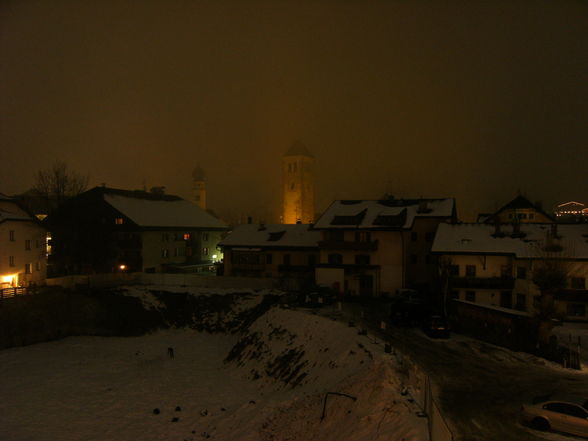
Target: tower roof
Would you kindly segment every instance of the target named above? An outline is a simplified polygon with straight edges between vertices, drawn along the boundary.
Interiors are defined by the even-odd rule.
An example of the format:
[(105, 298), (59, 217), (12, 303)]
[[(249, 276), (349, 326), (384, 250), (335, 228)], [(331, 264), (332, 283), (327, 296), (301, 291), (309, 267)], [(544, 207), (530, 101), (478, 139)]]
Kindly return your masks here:
[(304, 156), (314, 158), (314, 157), (309, 151), (303, 143), (299, 141), (296, 141), (289, 149), (284, 155), (285, 156)]
[(198, 166), (196, 166), (193, 171), (192, 174), (193, 179), (197, 181), (204, 181), (205, 179), (205, 174), (203, 170), (203, 169)]

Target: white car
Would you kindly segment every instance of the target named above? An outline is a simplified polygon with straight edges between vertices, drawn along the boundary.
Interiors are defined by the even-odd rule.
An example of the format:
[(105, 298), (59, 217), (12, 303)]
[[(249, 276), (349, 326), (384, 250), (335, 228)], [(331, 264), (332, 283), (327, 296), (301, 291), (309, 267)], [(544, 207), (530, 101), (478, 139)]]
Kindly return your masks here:
[(572, 397), (568, 397), (564, 399), (554, 399), (542, 401), (533, 404), (523, 405), (521, 409), (521, 417), (524, 422), (529, 424), (534, 428), (540, 430), (553, 430), (583, 437), (588, 437), (588, 401), (584, 398)]

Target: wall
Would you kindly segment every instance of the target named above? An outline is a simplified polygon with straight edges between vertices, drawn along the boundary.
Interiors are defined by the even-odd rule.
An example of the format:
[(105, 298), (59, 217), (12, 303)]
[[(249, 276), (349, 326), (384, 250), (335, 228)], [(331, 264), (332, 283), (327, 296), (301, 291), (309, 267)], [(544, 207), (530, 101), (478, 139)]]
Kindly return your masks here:
[[(27, 285), (31, 283), (42, 284), (46, 277), (46, 233), (45, 229), (33, 222), (25, 222), (7, 221), (0, 224), (0, 276), (6, 276), (14, 274), (18, 274), (17, 279), (13, 282), (21, 285)], [(25, 274), (25, 264), (31, 264), (31, 274)], [(30, 240), (30, 249), (26, 251), (25, 246), (25, 240)], [(10, 256), (14, 256), (14, 266), (9, 265)], [(10, 231), (14, 231), (14, 241), (10, 241)]]
[(85, 276), (70, 276), (47, 279), (47, 285), (52, 286), (61, 286), (69, 289), (82, 286), (87, 286), (92, 288), (99, 287), (114, 286), (126, 284), (143, 284), (177, 286), (187, 286), (204, 288), (233, 289), (245, 288), (246, 289), (270, 289), (278, 287), (278, 283), (277, 279), (259, 278), (233, 277), (226, 277), (204, 276), (192, 274), (173, 274), (157, 273), (153, 274), (139, 273), (110, 273)]

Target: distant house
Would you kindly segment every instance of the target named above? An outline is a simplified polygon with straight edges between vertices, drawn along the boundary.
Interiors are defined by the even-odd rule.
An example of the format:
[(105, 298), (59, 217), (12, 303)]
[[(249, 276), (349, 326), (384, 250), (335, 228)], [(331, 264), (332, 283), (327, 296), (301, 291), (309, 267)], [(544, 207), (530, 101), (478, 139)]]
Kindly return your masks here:
[(4, 195), (0, 194), (0, 288), (4, 288), (20, 286), (29, 286), (35, 284), (44, 284), (46, 277), (46, 230), (36, 218), (25, 210), (13, 199)]
[(311, 229), (309, 224), (274, 224), (270, 225), (244, 224), (236, 227), (220, 244), (224, 254), (224, 274), (228, 276), (258, 277), (279, 278), (296, 280), (295, 285), (299, 286), (305, 282), (312, 283), (314, 279), (314, 270), (319, 256), (318, 243), (320, 239), (320, 233)]
[(509, 223), (547, 223), (554, 222), (553, 217), (543, 210), (539, 203), (533, 203), (523, 196), (519, 195), (494, 213), (489, 215), (485, 214), (479, 214), (478, 221), (491, 224), (498, 223), (504, 224)]
[(456, 222), (456, 210), (454, 198), (439, 199), (340, 200), (333, 202), (315, 224), (314, 228), (323, 234), (320, 244), (320, 260), (316, 272), (316, 283), (349, 295), (378, 296), (393, 295), (399, 288), (413, 288), (432, 295), (436, 289), (437, 273), (436, 260), (430, 252), (438, 224), (442, 222)]
[(55, 275), (68, 274), (100, 273), (120, 271), (145, 272), (164, 272), (197, 271), (199, 267), (210, 265), (222, 257), (217, 249), (221, 236), (228, 228), (224, 223), (195, 204), (177, 196), (115, 189), (103, 187), (96, 187), (69, 200), (44, 220), (51, 234), (51, 245), (50, 264)]
[(565, 203), (559, 204), (555, 207), (554, 212), (557, 222), (564, 223), (577, 223), (588, 222), (588, 210), (583, 203), (574, 201), (570, 201)]
[(567, 286), (555, 294), (555, 301), (558, 311), (568, 319), (588, 319), (588, 288), (586, 281), (588, 274), (588, 225), (528, 224), (521, 225), (453, 224), (440, 224), (431, 252), (437, 255), (449, 277), (449, 297), (459, 301), (506, 311), (532, 314), (541, 294), (533, 281), (533, 271), (547, 259), (562, 260), (568, 273)]

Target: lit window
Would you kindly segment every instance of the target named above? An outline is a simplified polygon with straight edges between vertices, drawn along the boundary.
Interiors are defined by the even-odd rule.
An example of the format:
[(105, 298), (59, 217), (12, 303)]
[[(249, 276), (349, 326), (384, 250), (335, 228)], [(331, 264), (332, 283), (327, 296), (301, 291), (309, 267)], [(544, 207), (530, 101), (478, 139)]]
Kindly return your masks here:
[(208, 247), (204, 247), (203, 250), (203, 255), (206, 256), (209, 254), (209, 249)]
[(164, 258), (170, 257), (169, 256), (169, 250), (167, 249), (162, 249), (162, 254), (160, 255)]
[(25, 274), (32, 274), (32, 265), (30, 263), (26, 263), (28, 264), (25, 264)]
[(115, 218), (115, 224), (118, 225), (122, 225), (124, 221), (123, 218)]
[(191, 236), (190, 233), (186, 233), (183, 235), (183, 239), (186, 240), (190, 240)]

